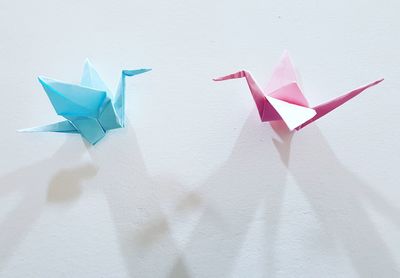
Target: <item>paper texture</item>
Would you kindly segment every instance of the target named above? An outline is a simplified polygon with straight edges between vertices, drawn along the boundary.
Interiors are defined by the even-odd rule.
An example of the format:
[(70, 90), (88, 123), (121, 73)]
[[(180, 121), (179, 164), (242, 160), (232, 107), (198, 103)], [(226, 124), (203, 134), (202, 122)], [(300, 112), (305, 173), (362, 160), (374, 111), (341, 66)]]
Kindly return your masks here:
[(374, 86), (383, 81), (383, 79), (381, 79), (351, 91), (339, 97), (314, 107), (310, 107), (298, 84), (294, 68), (292, 64), (287, 51), (285, 51), (279, 64), (275, 69), (269, 82), (264, 90), (261, 89), (249, 72), (243, 70), (233, 74), (214, 79), (214, 81), (220, 81), (239, 78), (245, 78), (257, 107), (261, 120), (267, 122), (281, 120), (285, 123), (290, 130), (299, 130), (330, 112), (345, 103), (349, 100), (361, 93), (368, 88)]
[(132, 76), (149, 71), (151, 69), (125, 70), (122, 71), (120, 80), (115, 95), (112, 95), (110, 91), (104, 83), (90, 62), (86, 60), (80, 84), (75, 84), (67, 83), (44, 77), (38, 78), (57, 114), (67, 119), (60, 122), (42, 126), (19, 130), (23, 132), (52, 132), (75, 133), (80, 133), (85, 140), (94, 145), (103, 138), (108, 130), (124, 127), (125, 123), (125, 80), (126, 76)]

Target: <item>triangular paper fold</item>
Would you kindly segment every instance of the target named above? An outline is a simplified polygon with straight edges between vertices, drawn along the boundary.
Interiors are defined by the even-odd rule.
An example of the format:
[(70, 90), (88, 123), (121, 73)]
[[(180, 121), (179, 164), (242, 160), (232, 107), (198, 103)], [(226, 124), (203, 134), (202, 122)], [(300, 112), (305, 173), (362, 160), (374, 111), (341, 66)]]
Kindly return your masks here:
[(291, 131), (292, 130), (299, 126), (310, 119), (316, 115), (316, 111), (313, 109), (293, 104), (271, 97), (267, 96), (267, 99), (282, 118), (282, 119)]
[(297, 82), (297, 78), (295, 70), (288, 53), (288, 51), (284, 51), (284, 52), (279, 63), (278, 64), (275, 68), (269, 81), (265, 87), (264, 89), (265, 93), (269, 95), (272, 92), (290, 83), (292, 83)]
[(308, 107), (308, 102), (304, 96), (300, 88), (296, 82), (292, 82), (280, 88), (269, 94), (269, 96), (273, 97), (280, 100), (285, 101), (289, 103), (298, 105)]

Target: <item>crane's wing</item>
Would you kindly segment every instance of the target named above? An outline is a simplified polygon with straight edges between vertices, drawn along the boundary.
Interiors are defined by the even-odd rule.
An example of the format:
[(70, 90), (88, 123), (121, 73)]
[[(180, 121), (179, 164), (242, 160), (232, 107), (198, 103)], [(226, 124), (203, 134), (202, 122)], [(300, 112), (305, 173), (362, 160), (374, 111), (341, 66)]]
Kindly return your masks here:
[(309, 107), (308, 102), (304, 96), (298, 85), (298, 82), (294, 66), (293, 65), (289, 56), (288, 51), (285, 51), (282, 56), (281, 60), (274, 70), (271, 77), (264, 90), (266, 94), (278, 99), (286, 101), (290, 103), (302, 106)]
[(40, 77), (38, 78), (50, 100), (57, 113), (65, 117), (74, 116), (95, 117), (98, 115), (100, 107), (102, 106), (106, 98), (106, 92), (74, 84), (67, 83), (44, 77)]
[(86, 59), (84, 66), (80, 84), (83, 86), (102, 91), (106, 92), (109, 97), (111, 98), (110, 90), (108, 88), (104, 82), (100, 77), (100, 76), (94, 67), (89, 60), (90, 59)]
[(98, 117), (98, 119), (104, 129), (107, 130), (119, 128), (121, 127), (120, 122), (111, 101), (112, 96), (108, 88), (94, 67), (87, 58), (84, 65), (84, 66), (80, 84), (83, 86), (89, 87), (96, 90), (105, 91), (107, 94), (107, 98), (102, 109), (101, 113)]

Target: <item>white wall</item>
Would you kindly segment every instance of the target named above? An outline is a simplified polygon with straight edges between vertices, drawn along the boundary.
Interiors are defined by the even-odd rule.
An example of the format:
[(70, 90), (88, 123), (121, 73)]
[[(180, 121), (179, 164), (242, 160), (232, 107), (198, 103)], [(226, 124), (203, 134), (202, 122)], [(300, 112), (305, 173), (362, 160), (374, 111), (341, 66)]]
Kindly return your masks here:
[[(316, 1), (177, 1), (61, 1), (57, 0), (15, 1), (1, 0), (0, 7), (1, 138), (0, 144), (0, 277), (400, 277), (400, 208), (399, 165), (400, 39), (399, 1)], [(112, 132), (95, 147), (87, 146), (79, 136), (59, 134), (19, 134), (16, 129), (48, 123), (59, 120), (35, 76), (42, 74), (68, 81), (78, 81), (85, 57), (90, 58), (106, 81), (114, 87), (122, 68), (152, 67), (154, 71), (128, 80), (127, 97), (129, 123), (126, 129)], [(269, 124), (260, 122), (244, 80), (214, 83), (211, 78), (245, 68), (252, 72), (260, 83), (265, 82), (284, 49), (289, 49), (302, 81), (302, 87), (313, 105), (384, 76), (385, 81), (307, 128), (282, 141)]]

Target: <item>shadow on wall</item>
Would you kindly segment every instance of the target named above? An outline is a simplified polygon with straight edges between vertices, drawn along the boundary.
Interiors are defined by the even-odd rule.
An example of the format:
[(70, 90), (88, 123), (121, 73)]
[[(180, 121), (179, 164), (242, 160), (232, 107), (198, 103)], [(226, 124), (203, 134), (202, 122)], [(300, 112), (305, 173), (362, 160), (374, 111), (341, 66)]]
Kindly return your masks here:
[(101, 169), (119, 169), (117, 174), (106, 170), (99, 172), (99, 180), (109, 205), (110, 211), (116, 230), (120, 247), (126, 267), (131, 277), (150, 277), (160, 269), (172, 264), (173, 254), (178, 251), (170, 234), (170, 226), (162, 208), (163, 200), (170, 200), (175, 198), (180, 185), (174, 181), (163, 178), (161, 183), (156, 182), (148, 173), (143, 160), (134, 130), (128, 122), (124, 129), (118, 132), (126, 133), (114, 138), (113, 142), (108, 145), (108, 141), (104, 142), (102, 147), (107, 149), (116, 146), (129, 146), (129, 148), (120, 148), (114, 151), (115, 156), (107, 158), (107, 152), (93, 148), (89, 152), (93, 160), (102, 164)]
[[(93, 160), (100, 161), (124, 168), (124, 176), (116, 176), (111, 184), (104, 184), (104, 188), (110, 207), (127, 267), (133, 277), (139, 273), (143, 277), (150, 277), (164, 267), (171, 270), (171, 277), (188, 277), (190, 272), (184, 256), (180, 256), (182, 243), (176, 240), (187, 241), (197, 247), (208, 249), (207, 254), (198, 253), (200, 262), (206, 256), (214, 264), (207, 263), (208, 272), (201, 274), (216, 276), (227, 273), (235, 260), (225, 260), (215, 251), (223, 249), (234, 258), (234, 254), (239, 252), (243, 238), (246, 234), (249, 223), (266, 192), (272, 192), (267, 198), (272, 209), (279, 208), (280, 198), (283, 190), (286, 168), (282, 166), (280, 171), (276, 171), (275, 166), (266, 160), (269, 145), (264, 138), (269, 138), (269, 128), (254, 128), (252, 118), (247, 123), (230, 158), (224, 166), (213, 174), (206, 182), (195, 191), (182, 194), (181, 185), (174, 180), (163, 177), (155, 179), (149, 176), (145, 167), (133, 129), (128, 125), (125, 130), (129, 135), (118, 139), (126, 141), (112, 142), (117, 145), (130, 145), (129, 149), (112, 160), (104, 157), (104, 152), (90, 150)], [(193, 232), (189, 231), (187, 239), (185, 239), (185, 231), (181, 232), (182, 221), (188, 220), (199, 213), (198, 225), (192, 224)], [(266, 167), (275, 167), (269, 171), (275, 173), (274, 182), (267, 182), (262, 174)], [(249, 194), (243, 195), (243, 185), (248, 187)], [(173, 203), (170, 208), (165, 209), (165, 203)], [(174, 237), (175, 232), (179, 233), (179, 237)], [(270, 217), (271, 221), (275, 222), (276, 218)], [(249, 142), (246, 138), (253, 138)], [(209, 267), (215, 265), (214, 270)], [(253, 118), (258, 117), (254, 113)]]
[[(119, 138), (120, 142), (113, 142), (117, 145), (130, 145), (129, 149), (110, 160), (104, 153), (93, 149), (89, 150), (93, 160), (102, 161), (106, 164), (122, 167), (123, 176), (115, 176), (112, 184), (104, 184), (104, 191), (107, 197), (127, 268), (132, 276), (151, 277), (159, 275), (159, 271), (164, 269), (170, 272), (169, 277), (190, 277), (190, 273), (200, 271), (203, 277), (225, 277), (232, 269), (251, 221), (257, 209), (263, 201), (267, 203), (268, 217), (267, 224), (271, 226), (269, 238), (273, 241), (279, 224), (279, 216), (287, 170), (280, 162), (278, 166), (269, 159), (274, 146), (269, 140), (272, 132), (269, 126), (261, 124), (256, 120), (257, 114), (253, 113), (246, 123), (235, 145), (233, 152), (224, 165), (208, 178), (205, 183), (192, 192), (182, 193), (181, 185), (173, 179), (163, 177), (156, 179), (149, 176), (142, 158), (133, 129), (128, 125), (125, 130), (128, 134)], [(220, 254), (221, 250), (230, 255), (228, 259)], [(249, 194), (242, 194), (244, 186)], [(269, 254), (273, 262), (273, 249)], [(98, 175), (109, 175), (110, 173), (103, 172)], [(102, 165), (102, 169), (110, 166)], [(98, 180), (111, 180), (106, 178)]]
[(81, 166), (60, 170), (51, 180), (49, 184), (47, 195), (47, 200), (50, 202), (65, 202), (70, 201), (75, 199), (80, 196), (81, 190), (81, 183), (85, 180), (89, 179), (93, 177), (97, 174), (98, 170), (94, 165), (90, 164), (86, 164)]
[[(390, 219), (400, 228), (400, 212), (392, 206), (377, 192), (369, 185), (347, 169), (344, 165), (340, 163), (319, 130), (314, 124), (303, 130), (304, 134), (293, 140), (291, 161), (288, 168), (314, 210), (319, 222), (326, 229), (322, 239), (329, 241), (333, 240), (344, 248), (354, 268), (361, 277), (400, 277), (400, 271), (389, 250), (380, 236), (369, 216), (364, 206), (366, 202), (370, 202), (382, 214)], [(326, 246), (331, 244), (322, 241), (320, 246)]]
[[(337, 159), (316, 126), (311, 125), (293, 138), (279, 124), (272, 127), (258, 121), (257, 114), (253, 113), (246, 122), (227, 162), (194, 191), (183, 195), (180, 183), (163, 177), (158, 179), (151, 178), (146, 170), (133, 129), (129, 125), (122, 143), (132, 147), (114, 162), (102, 157), (103, 153), (90, 150), (93, 160), (120, 164), (125, 175), (115, 177), (113, 184), (104, 184), (104, 191), (107, 197), (127, 268), (132, 276), (151, 277), (158, 274), (156, 270), (169, 269), (169, 277), (228, 277), (233, 271), (249, 228), (260, 208), (264, 208), (262, 220), (266, 227), (264, 244), (257, 251), (265, 261), (264, 273), (269, 278), (283, 272), (276, 263), (276, 244), (287, 175), (291, 173), (312, 206), (319, 221), (324, 228), (322, 236), (313, 237), (316, 248), (330, 248), (332, 239), (345, 249), (356, 271), (363, 277), (384, 273), (387, 277), (398, 277), (395, 261), (376, 230), (363, 205), (368, 200), (383, 214), (400, 226), (400, 213), (368, 185), (346, 169)], [(270, 139), (274, 131), (279, 134), (281, 140)], [(165, 202), (173, 204), (165, 209)]]
[[(259, 122), (257, 113), (252, 113), (244, 125), (230, 155), (224, 165), (208, 178), (197, 190), (206, 204), (202, 214), (193, 230), (181, 256), (176, 262), (169, 277), (188, 277), (176, 275), (187, 272), (184, 268), (183, 262), (186, 261), (188, 265), (194, 266), (196, 270), (202, 273), (194, 273), (203, 277), (229, 277), (236, 263), (251, 224), (259, 208), (264, 204), (266, 209), (266, 224), (269, 228), (267, 237), (270, 242), (275, 241), (280, 222), (281, 205), (284, 193), (287, 174), (286, 168), (280, 163), (275, 163), (280, 157), (273, 154), (274, 146), (270, 140), (272, 133), (270, 126)], [(274, 247), (272, 243), (264, 253), (266, 263), (273, 267), (274, 261)]]
[[(23, 239), (29, 232), (31, 228), (40, 216), (42, 210), (46, 203), (46, 195), (50, 201), (72, 200), (79, 196), (81, 183), (86, 179), (96, 175), (96, 170), (90, 165), (85, 165), (77, 167), (65, 169), (65, 167), (76, 164), (80, 157), (87, 150), (84, 148), (77, 148), (76, 144), (67, 137), (67, 140), (53, 156), (49, 158), (7, 174), (0, 178), (0, 198), (7, 196), (22, 196), (15, 208), (5, 215), (4, 219), (0, 224), (0, 269), (4, 266), (7, 260)], [(47, 172), (56, 172), (55, 176), (51, 179), (49, 186)]]
[[(363, 205), (368, 201), (381, 213), (400, 227), (400, 212), (392, 206), (370, 186), (348, 170), (339, 162), (316, 126), (311, 125), (293, 137), (276, 124), (272, 127), (279, 135), (281, 140), (271, 139), (274, 132), (268, 124), (258, 122), (257, 113), (252, 113), (246, 122), (226, 162), (194, 191), (185, 193), (180, 184), (173, 179), (163, 177), (153, 178), (148, 175), (133, 128), (129, 124), (123, 132), (127, 135), (116, 137), (108, 146), (106, 140), (101, 148), (76, 149), (76, 145), (68, 141), (50, 158), (6, 175), (0, 178), (0, 196), (17, 192), (23, 196), (18, 206), (8, 214), (0, 226), (0, 268), (12, 253), (39, 217), (47, 198), (48, 202), (67, 202), (78, 198), (84, 181), (98, 175), (108, 202), (126, 266), (131, 276), (152, 277), (161, 269), (165, 269), (170, 277), (227, 277), (232, 273), (253, 221), (262, 221), (265, 225), (264, 243), (257, 252), (265, 261), (264, 276), (273, 277), (282, 272), (276, 261), (276, 246), (287, 174), (291, 174), (311, 205), (323, 229), (323, 235), (314, 237), (316, 248), (329, 248), (331, 240), (341, 245), (346, 251), (356, 271), (363, 277), (383, 275), (387, 277), (400, 277), (395, 261), (381, 238)], [(73, 166), (87, 150), (93, 159), (101, 164), (102, 170), (118, 166), (119, 172), (99, 171), (92, 163), (77, 167)], [(119, 145), (132, 147), (110, 157), (106, 157), (109, 153), (103, 149)], [(42, 169), (59, 172), (51, 178), (49, 186)], [(261, 219), (254, 219), (259, 216), (260, 208), (263, 208)], [(101, 175), (114, 177), (103, 179)], [(35, 182), (27, 184), (27, 179)]]
[[(262, 131), (264, 127), (254, 126), (254, 119), (249, 119), (246, 123), (229, 159), (198, 191), (209, 204), (192, 235), (190, 241), (185, 247), (185, 256), (178, 259), (170, 276), (175, 278), (177, 273), (188, 273), (182, 262), (187, 261), (201, 271), (201, 275), (207, 277), (227, 277), (232, 269), (244, 238), (249, 223), (253, 218), (258, 205), (263, 202), (265, 210), (265, 246), (260, 247), (265, 260), (265, 277), (273, 277), (285, 270), (277, 268), (274, 255), (282, 202), (287, 172), (291, 173), (312, 207), (319, 221), (324, 228), (324, 235), (312, 238), (317, 241), (313, 246), (328, 248), (333, 240), (344, 248), (356, 272), (362, 277), (400, 277), (399, 269), (389, 250), (377, 231), (364, 206), (364, 202), (370, 202), (379, 212), (392, 221), (400, 228), (400, 212), (370, 186), (348, 170), (337, 159), (319, 130), (315, 125), (311, 125), (295, 137), (277, 122), (271, 126), (279, 136), (281, 140), (272, 139), (274, 147), (266, 141), (262, 141), (261, 137), (270, 138), (272, 134)], [(277, 150), (281, 161), (277, 161), (274, 154)], [(226, 254), (232, 256), (227, 259)], [(288, 168), (283, 170), (282, 165)]]

